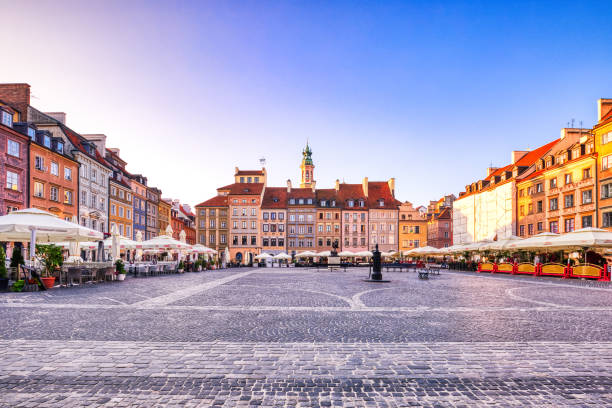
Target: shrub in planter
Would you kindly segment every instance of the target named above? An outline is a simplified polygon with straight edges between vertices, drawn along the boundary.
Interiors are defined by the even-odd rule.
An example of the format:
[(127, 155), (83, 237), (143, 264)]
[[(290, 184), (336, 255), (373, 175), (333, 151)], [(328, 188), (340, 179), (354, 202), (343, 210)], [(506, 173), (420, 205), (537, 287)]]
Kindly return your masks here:
[(52, 288), (56, 277), (50, 276), (51, 272), (60, 267), (63, 263), (62, 247), (54, 245), (36, 245), (36, 254), (45, 267), (43, 276), (41, 279), (47, 289)]
[(125, 267), (123, 261), (120, 259), (118, 259), (115, 263), (117, 275), (118, 280), (122, 281), (125, 279), (127, 272), (125, 269)]
[(178, 270), (181, 274), (184, 270), (184, 262), (181, 260), (179, 263), (178, 268)]
[(25, 280), (18, 280), (12, 285), (11, 290), (14, 292), (21, 292), (23, 289), (25, 285)]
[(8, 286), (7, 270), (6, 265), (6, 254), (3, 247), (1, 245), (0, 248), (0, 290), (7, 290)]

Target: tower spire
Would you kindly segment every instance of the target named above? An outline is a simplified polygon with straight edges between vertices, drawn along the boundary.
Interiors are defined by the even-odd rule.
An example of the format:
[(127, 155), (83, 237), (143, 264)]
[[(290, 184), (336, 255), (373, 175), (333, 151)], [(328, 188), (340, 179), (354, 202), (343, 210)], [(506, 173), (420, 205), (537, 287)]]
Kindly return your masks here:
[(300, 188), (311, 188), (314, 180), (314, 165), (312, 159), (312, 151), (309, 145), (308, 139), (305, 147), (302, 152), (303, 158), (300, 166), (301, 172), (301, 179)]

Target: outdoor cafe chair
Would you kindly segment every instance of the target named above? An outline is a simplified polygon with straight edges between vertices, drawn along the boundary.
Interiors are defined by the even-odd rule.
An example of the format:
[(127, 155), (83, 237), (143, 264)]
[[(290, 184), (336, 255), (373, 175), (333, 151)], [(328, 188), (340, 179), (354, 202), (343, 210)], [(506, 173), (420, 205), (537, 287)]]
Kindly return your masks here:
[(76, 267), (68, 267), (65, 275), (66, 279), (66, 286), (73, 286), (75, 280), (78, 280), (78, 284), (82, 284), (82, 272), (80, 268)]

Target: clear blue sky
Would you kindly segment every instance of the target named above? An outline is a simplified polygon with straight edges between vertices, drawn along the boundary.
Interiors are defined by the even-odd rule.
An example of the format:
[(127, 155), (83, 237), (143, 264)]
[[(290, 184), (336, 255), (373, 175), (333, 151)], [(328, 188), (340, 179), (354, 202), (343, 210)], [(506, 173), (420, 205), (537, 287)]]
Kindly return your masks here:
[(2, 1), (3, 22), (0, 31), (5, 42), (0, 67), (1, 82), (27, 82), (32, 85), (33, 105), (43, 110), (68, 112), (68, 125), (83, 133), (106, 133), (109, 146), (120, 147), (130, 171), (144, 174), (168, 196), (193, 205), (215, 194), (215, 188), (231, 182), (234, 166), (253, 169), (262, 155), (267, 159), (270, 185), (284, 185), (288, 177), (297, 183), (301, 150), (308, 138), (314, 152), (315, 174), (319, 187), (331, 187), (336, 179), (359, 183), (364, 176), (377, 181), (396, 176), (398, 198), (420, 204), (463, 189), (466, 184), (483, 177), (489, 164), (504, 165), (510, 160), (510, 151), (536, 147), (558, 137), (560, 129), (572, 118), (590, 128), (596, 120), (596, 99), (612, 96), (612, 2), (378, 2), (201, 1), (187, 2), (73, 2), (55, 1)]

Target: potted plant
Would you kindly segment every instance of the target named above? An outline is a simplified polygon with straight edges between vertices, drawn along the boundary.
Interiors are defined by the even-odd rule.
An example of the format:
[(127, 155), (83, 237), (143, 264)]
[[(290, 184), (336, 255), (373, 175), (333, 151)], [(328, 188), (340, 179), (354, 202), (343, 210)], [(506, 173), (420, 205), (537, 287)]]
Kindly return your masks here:
[(126, 280), (125, 279), (127, 272), (125, 269), (123, 261), (119, 258), (115, 263), (117, 275), (117, 279), (120, 281)]
[(48, 289), (53, 287), (55, 280), (55, 276), (50, 276), (51, 272), (59, 268), (63, 263), (62, 248), (54, 245), (36, 245), (36, 251), (37, 255), (45, 267), (43, 277), (41, 277), (44, 286)]
[(0, 290), (7, 290), (8, 288), (8, 281), (6, 263), (6, 254), (3, 247), (1, 245), (0, 248)]
[(181, 261), (179, 261), (178, 267), (178, 271), (179, 273), (183, 273), (184, 271), (184, 263), (181, 259)]

